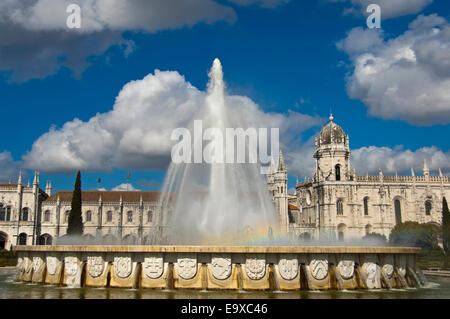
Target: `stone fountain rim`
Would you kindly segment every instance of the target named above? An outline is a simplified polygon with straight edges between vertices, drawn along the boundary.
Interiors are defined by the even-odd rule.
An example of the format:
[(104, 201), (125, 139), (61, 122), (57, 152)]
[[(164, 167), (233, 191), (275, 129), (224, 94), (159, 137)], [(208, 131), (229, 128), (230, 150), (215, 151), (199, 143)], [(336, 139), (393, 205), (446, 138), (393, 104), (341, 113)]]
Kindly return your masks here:
[(75, 252), (85, 253), (90, 252), (115, 253), (119, 252), (138, 253), (149, 253), (153, 252), (158, 253), (278, 253), (291, 254), (306, 253), (325, 254), (329, 253), (336, 254), (359, 254), (363, 253), (368, 254), (380, 253), (385, 254), (418, 254), (421, 250), (420, 248), (410, 247), (387, 247), (365, 246), (232, 246), (176, 245), (155, 245), (151, 246), (141, 245), (57, 245), (53, 246), (17, 246), (13, 247), (13, 251), (20, 252)]

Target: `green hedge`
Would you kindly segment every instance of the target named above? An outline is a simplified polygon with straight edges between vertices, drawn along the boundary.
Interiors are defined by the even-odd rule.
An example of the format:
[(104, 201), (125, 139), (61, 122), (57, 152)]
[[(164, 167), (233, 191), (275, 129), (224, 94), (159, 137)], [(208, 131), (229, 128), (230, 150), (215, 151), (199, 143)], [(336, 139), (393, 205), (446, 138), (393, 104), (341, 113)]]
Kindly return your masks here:
[(14, 252), (3, 250), (1, 251), (0, 252), (0, 267), (11, 266), (16, 266), (17, 262), (17, 254)]

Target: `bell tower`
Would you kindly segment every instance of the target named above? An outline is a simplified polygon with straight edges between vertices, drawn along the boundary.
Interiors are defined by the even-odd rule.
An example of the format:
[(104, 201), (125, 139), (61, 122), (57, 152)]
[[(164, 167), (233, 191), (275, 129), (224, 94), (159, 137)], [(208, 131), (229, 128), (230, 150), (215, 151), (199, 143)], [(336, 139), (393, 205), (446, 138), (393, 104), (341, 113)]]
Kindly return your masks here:
[(350, 160), (349, 137), (344, 132), (342, 128), (334, 122), (334, 118), (331, 113), (329, 119), (330, 122), (324, 127), (322, 129), (318, 137), (316, 137), (315, 142), (316, 150), (313, 157), (316, 159), (316, 175), (319, 181), (345, 181), (350, 180), (351, 174)]

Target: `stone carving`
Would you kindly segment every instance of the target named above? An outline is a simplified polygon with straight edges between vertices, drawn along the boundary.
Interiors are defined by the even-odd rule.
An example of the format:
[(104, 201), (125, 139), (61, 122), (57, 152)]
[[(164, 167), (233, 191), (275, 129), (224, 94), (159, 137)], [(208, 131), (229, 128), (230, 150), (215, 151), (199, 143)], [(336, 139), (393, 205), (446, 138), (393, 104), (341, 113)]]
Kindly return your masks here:
[(326, 278), (328, 274), (328, 261), (325, 259), (313, 259), (310, 263), (310, 267), (312, 275), (316, 280), (322, 280)]
[(78, 259), (75, 257), (65, 257), (65, 269), (66, 275), (70, 277), (74, 277), (78, 275), (79, 271)]
[(368, 263), (366, 266), (367, 279), (370, 280), (374, 280), (376, 278), (377, 270), (378, 266), (374, 263)]
[(100, 276), (103, 273), (104, 269), (104, 262), (102, 256), (88, 256), (87, 259), (87, 269), (90, 276), (95, 278)]
[(246, 265), (245, 263), (246, 273), (249, 278), (253, 280), (258, 280), (264, 277), (266, 272), (266, 264), (264, 255), (256, 255), (255, 257), (251, 257), (246, 259)]
[(39, 271), (40, 270), (42, 265), (43, 265), (43, 260), (39, 257), (34, 257), (33, 260), (32, 266), (33, 270), (35, 273)]
[(163, 273), (164, 267), (163, 258), (161, 257), (154, 256), (150, 257), (146, 257), (144, 260), (144, 272), (146, 276), (152, 279), (156, 279), (160, 277)]
[(131, 275), (132, 269), (132, 262), (131, 257), (114, 257), (114, 263), (113, 261), (114, 266), (114, 270), (116, 275), (121, 278), (126, 278)]
[(220, 280), (224, 280), (228, 278), (231, 274), (232, 272), (231, 255), (227, 254), (213, 254), (211, 260), (211, 267), (212, 273), (215, 278)]
[(24, 271), (25, 273), (29, 273), (31, 271), (32, 267), (30, 258), (26, 257), (24, 259)]
[(344, 279), (350, 279), (352, 278), (354, 274), (355, 262), (352, 260), (342, 260), (338, 263), (338, 267), (341, 277)]
[(47, 271), (50, 275), (54, 275), (56, 272), (57, 267), (58, 263), (57, 257), (49, 256), (47, 257), (46, 258)]
[(21, 269), (23, 262), (23, 260), (20, 256), (18, 259), (18, 262), (16, 266), (17, 269)]
[(281, 255), (280, 258), (278, 265), (279, 271), (282, 278), (286, 280), (292, 280), (297, 277), (298, 273), (298, 261), (296, 257), (291, 255)]
[(389, 264), (385, 264), (382, 269), (385, 274), (388, 278), (391, 278), (392, 277), (394, 273), (394, 269), (393, 265)]
[(193, 258), (186, 255), (184, 256), (182, 256), (177, 259), (177, 271), (181, 278), (188, 280), (194, 278), (197, 272), (197, 261), (195, 255)]

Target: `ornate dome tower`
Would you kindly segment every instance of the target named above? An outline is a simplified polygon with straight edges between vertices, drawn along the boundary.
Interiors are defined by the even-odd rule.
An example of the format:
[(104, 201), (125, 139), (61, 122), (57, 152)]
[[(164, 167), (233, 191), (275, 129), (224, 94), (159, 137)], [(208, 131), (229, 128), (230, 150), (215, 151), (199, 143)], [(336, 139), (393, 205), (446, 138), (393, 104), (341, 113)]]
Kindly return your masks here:
[(316, 177), (321, 181), (345, 181), (350, 180), (351, 172), (350, 165), (350, 161), (349, 138), (340, 126), (333, 122), (334, 118), (331, 113), (329, 118), (330, 122), (324, 127), (322, 129), (315, 141), (316, 149), (314, 156), (316, 160)]

